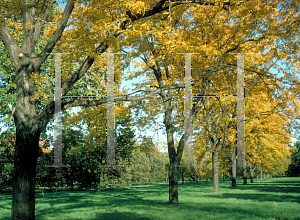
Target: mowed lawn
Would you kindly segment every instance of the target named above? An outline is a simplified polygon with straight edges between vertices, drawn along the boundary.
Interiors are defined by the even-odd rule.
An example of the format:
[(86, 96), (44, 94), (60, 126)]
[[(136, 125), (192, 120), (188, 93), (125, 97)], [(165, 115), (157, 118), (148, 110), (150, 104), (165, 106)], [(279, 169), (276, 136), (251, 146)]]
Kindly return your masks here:
[[(91, 191), (60, 192), (54, 193), (45, 193), (44, 199), (41, 193), (36, 194), (36, 219), (78, 219), (129, 220), (169, 220), (219, 219), (282, 219), (300, 219), (300, 178), (272, 178), (256, 181), (252, 184), (242, 185), (242, 180), (238, 180), (238, 184), (237, 188), (231, 188), (231, 184), (230, 180), (220, 181), (220, 193), (212, 193), (212, 182), (201, 181), (197, 184), (193, 182), (185, 182), (185, 185), (179, 184), (179, 205), (168, 205), (168, 183), (164, 183), (156, 185), (147, 185), (119, 188), (111, 188), (104, 190), (99, 194), (95, 194)], [(0, 219), (10, 219), (11, 201), (11, 195), (6, 195), (0, 194)]]

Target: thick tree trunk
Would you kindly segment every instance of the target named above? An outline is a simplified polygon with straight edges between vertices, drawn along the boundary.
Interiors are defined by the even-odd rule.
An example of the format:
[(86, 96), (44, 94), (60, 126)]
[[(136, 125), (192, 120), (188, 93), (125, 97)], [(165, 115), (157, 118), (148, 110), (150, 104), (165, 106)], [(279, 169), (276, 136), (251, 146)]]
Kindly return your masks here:
[(219, 173), (218, 158), (218, 154), (217, 152), (213, 152), (212, 155), (212, 163), (213, 163), (212, 170), (212, 174), (213, 176), (212, 175), (213, 187), (213, 192), (219, 192)]
[(169, 204), (178, 204), (178, 176), (179, 168), (174, 166), (176, 165), (175, 161), (170, 160), (169, 180)]
[(39, 139), (40, 133), (32, 134), (29, 131), (32, 130), (24, 127), (16, 126), (16, 139), (15, 152), (14, 165), (13, 184), (12, 207), (12, 219), (35, 219), (35, 182), (37, 159), (38, 155), (39, 143)]

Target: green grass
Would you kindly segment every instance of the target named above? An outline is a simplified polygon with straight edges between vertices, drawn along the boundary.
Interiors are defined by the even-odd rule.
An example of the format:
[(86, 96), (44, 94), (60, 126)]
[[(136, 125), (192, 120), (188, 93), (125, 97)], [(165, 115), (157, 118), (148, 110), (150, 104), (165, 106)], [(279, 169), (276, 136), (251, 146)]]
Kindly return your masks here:
[[(104, 190), (99, 194), (95, 194), (91, 191), (86, 191), (46, 193), (44, 199), (40, 193), (36, 194), (36, 219), (74, 219), (133, 220), (169, 220), (222, 219), (249, 219), (253, 220), (266, 219), (300, 219), (300, 178), (272, 178), (262, 180), (246, 185), (242, 185), (242, 180), (238, 180), (238, 187), (233, 189), (229, 180), (225, 181), (220, 181), (220, 193), (212, 193), (212, 182), (201, 181), (197, 184), (193, 182), (185, 182), (185, 185), (179, 184), (179, 205), (168, 205), (168, 183), (162, 183), (158, 185), (144, 185), (120, 188), (112, 188)], [(0, 194), (0, 219), (10, 219), (11, 195), (6, 195)]]

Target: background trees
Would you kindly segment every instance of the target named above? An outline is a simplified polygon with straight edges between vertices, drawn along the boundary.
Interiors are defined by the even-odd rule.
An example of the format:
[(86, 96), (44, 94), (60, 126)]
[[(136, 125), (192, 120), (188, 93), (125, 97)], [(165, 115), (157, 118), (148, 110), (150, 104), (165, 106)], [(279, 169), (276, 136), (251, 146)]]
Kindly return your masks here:
[(288, 168), (287, 175), (292, 177), (299, 176), (300, 176), (300, 147), (300, 143), (298, 140), (295, 144), (295, 148), (292, 151), (292, 153), (290, 157), (291, 163), (290, 163)]

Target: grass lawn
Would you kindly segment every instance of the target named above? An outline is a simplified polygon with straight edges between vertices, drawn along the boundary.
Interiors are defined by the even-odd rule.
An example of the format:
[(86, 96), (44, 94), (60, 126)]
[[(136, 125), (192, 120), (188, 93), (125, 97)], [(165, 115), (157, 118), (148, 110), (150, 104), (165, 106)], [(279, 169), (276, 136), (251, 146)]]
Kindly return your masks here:
[[(36, 219), (74, 219), (133, 220), (180, 220), (209, 219), (254, 219), (300, 219), (300, 178), (272, 178), (256, 181), (252, 184), (242, 185), (242, 180), (237, 180), (238, 188), (231, 188), (231, 184), (230, 180), (220, 181), (220, 193), (212, 193), (212, 182), (201, 181), (197, 184), (193, 182), (185, 182), (185, 186), (179, 183), (179, 205), (168, 205), (168, 183), (162, 183), (158, 185), (147, 185), (119, 188), (112, 188), (104, 190), (99, 194), (95, 194), (91, 191), (60, 192), (54, 193), (45, 193), (44, 198), (41, 193), (36, 194)], [(12, 195), (6, 195), (0, 194), (0, 219), (10, 219), (11, 199)]]

